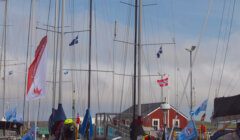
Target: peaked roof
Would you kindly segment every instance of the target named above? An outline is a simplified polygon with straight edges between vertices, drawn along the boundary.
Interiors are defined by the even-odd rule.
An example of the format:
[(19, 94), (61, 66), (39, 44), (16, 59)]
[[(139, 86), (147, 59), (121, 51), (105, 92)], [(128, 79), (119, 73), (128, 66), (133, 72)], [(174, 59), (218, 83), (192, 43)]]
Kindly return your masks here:
[[(151, 103), (141, 104), (141, 113), (143, 117), (148, 115), (157, 109), (160, 108), (161, 102), (156, 102), (158, 103)], [(125, 118), (128, 117), (132, 116), (133, 110), (133, 106), (130, 107), (121, 113), (121, 117)], [(177, 112), (179, 113), (177, 114), (179, 114), (187, 119), (188, 119), (188, 117), (179, 111), (171, 105), (170, 104), (171, 108), (172, 109)], [(134, 105), (136, 106), (136, 114), (138, 110), (138, 105)]]

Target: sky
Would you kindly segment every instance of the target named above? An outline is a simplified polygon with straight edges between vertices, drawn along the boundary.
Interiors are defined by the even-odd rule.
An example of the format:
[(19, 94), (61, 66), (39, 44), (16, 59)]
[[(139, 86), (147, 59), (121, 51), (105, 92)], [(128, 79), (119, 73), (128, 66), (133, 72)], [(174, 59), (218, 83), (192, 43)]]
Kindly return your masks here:
[[(160, 77), (157, 73), (166, 74), (169, 78), (169, 86), (163, 89), (164, 95), (170, 104), (174, 106), (189, 117), (189, 83), (187, 79), (189, 72), (189, 54), (185, 49), (194, 45), (198, 47), (193, 53), (194, 64), (193, 67), (193, 95), (194, 109), (206, 99), (208, 99), (207, 117), (208, 121), (213, 111), (213, 101), (215, 97), (235, 95), (239, 94), (239, 63), (238, 59), (239, 55), (240, 19), (240, 5), (239, 1), (232, 0), (143, 0), (143, 10), (142, 43), (144, 44), (142, 50), (142, 75), (153, 75), (151, 76), (142, 76), (142, 102), (145, 103), (157, 102), (161, 101), (160, 88), (156, 82)], [(121, 74), (133, 75), (133, 45), (130, 44), (134, 41), (134, 8), (122, 2), (133, 4), (134, 0), (93, 0), (93, 17), (92, 70), (114, 71)], [(92, 72), (91, 85), (91, 110), (92, 114), (99, 112), (113, 112), (118, 113), (130, 107), (132, 103), (132, 80), (131, 76), (127, 76), (115, 75), (111, 72)], [(28, 28), (30, 8), (30, 0), (8, 0), (7, 55), (7, 60), (7, 64), (17, 64), (26, 62), (26, 53), (28, 38)], [(68, 71), (68, 74), (63, 75), (63, 107), (68, 117), (71, 117), (72, 91), (75, 86), (77, 100), (76, 107), (76, 112), (83, 116), (87, 106), (87, 86), (88, 80), (86, 71)], [(88, 69), (88, 32), (80, 32), (82, 33), (65, 34), (63, 64), (63, 69)], [(36, 27), (46, 28), (46, 24), (54, 25), (54, 0), (36, 0), (32, 19), (33, 23), (30, 33), (31, 59), (33, 59), (34, 54), (34, 50), (41, 39), (46, 33), (46, 31), (36, 29)], [(17, 106), (18, 114), (22, 116), (22, 109), (24, 89), (25, 64), (6, 66), (6, 71), (13, 71), (12, 75), (6, 75), (6, 96), (7, 108)], [(88, 30), (89, 6), (88, 0), (74, 0), (74, 9), (72, 5), (73, 0), (66, 0), (65, 23), (65, 31)], [(40, 120), (47, 120), (51, 113), (52, 101), (52, 86), (51, 82), (53, 73), (52, 67), (53, 63), (53, 32), (48, 32), (49, 41), (47, 47), (48, 54), (47, 73), (46, 75), (47, 79), (46, 86), (47, 90), (46, 97), (40, 100)], [(0, 1), (0, 41), (2, 47), (2, 36), (4, 16), (4, 1)], [(38, 102), (34, 101), (29, 101), (31, 119), (36, 118), (36, 113), (38, 106)], [(159, 59), (155, 56), (161, 45), (152, 46), (146, 44), (172, 43), (175, 39), (175, 45), (162, 45), (163, 51)], [(71, 40), (78, 35), (79, 39), (79, 43), (73, 47), (68, 46)], [(128, 44), (114, 41), (114, 25), (115, 21), (117, 22), (116, 31), (116, 39), (122, 41), (131, 42)], [(215, 54), (216, 53), (215, 69), (214, 69), (211, 89), (210, 84)], [(49, 23), (48, 20), (49, 2), (51, 2), (49, 18)], [(1, 106), (3, 102), (1, 97), (0, 102)], [(0, 91), (0, 97), (4, 94)], [(2, 90), (2, 80), (0, 84)], [(1, 78), (3, 73), (1, 69)]]

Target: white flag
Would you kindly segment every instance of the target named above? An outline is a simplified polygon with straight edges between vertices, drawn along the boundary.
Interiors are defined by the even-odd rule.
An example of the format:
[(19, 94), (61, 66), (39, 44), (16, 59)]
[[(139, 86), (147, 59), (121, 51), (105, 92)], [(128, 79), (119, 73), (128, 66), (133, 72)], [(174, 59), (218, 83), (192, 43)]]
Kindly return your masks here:
[(45, 77), (46, 77), (47, 53), (45, 50), (47, 42), (47, 36), (43, 37), (35, 51), (35, 57), (28, 70), (28, 74), (27, 91), (26, 100), (31, 100), (38, 99), (44, 96), (45, 96), (46, 92), (45, 88), (46, 86)]

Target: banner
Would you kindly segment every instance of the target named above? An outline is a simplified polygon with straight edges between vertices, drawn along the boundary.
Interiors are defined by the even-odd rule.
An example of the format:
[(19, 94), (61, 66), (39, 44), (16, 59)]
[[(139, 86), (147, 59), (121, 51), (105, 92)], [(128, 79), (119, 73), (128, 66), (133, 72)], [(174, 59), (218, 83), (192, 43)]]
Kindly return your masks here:
[(45, 79), (46, 75), (47, 57), (46, 53), (47, 54), (45, 50), (47, 42), (47, 36), (43, 37), (35, 52), (35, 57), (28, 70), (28, 75), (27, 88), (27, 92), (26, 99), (29, 100), (33, 100), (38, 99), (44, 96), (45, 96), (46, 92), (45, 88), (46, 86)]

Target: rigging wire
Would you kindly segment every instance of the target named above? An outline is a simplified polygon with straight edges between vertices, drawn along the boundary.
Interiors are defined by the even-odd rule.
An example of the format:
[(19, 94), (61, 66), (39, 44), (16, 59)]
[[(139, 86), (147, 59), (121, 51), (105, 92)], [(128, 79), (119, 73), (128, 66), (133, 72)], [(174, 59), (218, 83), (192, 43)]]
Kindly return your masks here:
[[(208, 22), (209, 17), (212, 10), (213, 0), (209, 0), (208, 3), (208, 7), (207, 14), (205, 18), (204, 22), (202, 26), (198, 40), (196, 47), (196, 50), (193, 58), (192, 65), (193, 66), (194, 66), (197, 56), (199, 49), (201, 44), (202, 38), (206, 30)], [(181, 106), (183, 99), (184, 95), (186, 94), (186, 90), (188, 83), (190, 79), (190, 74), (192, 70), (191, 68), (188, 73), (187, 80), (186, 80), (182, 94), (182, 97), (180, 99), (179, 106)]]
[(232, 12), (231, 16), (230, 27), (228, 34), (227, 44), (224, 56), (223, 64), (221, 72), (219, 84), (217, 89), (217, 93), (216, 96), (218, 96), (220, 91), (222, 80), (223, 74), (225, 67), (226, 60), (229, 48), (229, 43), (231, 35), (232, 27), (234, 16), (235, 7), (236, 3), (236, 0), (234, 0)]
[[(145, 50), (143, 46), (143, 58), (144, 59), (146, 63), (145, 66), (147, 69), (149, 75), (150, 75), (151, 71), (150, 63), (152, 62), (150, 62), (149, 49), (147, 47), (146, 45)], [(148, 90), (151, 96), (153, 102), (157, 102), (159, 101), (155, 94), (154, 95), (153, 88), (153, 84), (151, 84), (151, 81), (153, 81), (151, 76), (149, 76), (148, 77), (149, 86)], [(150, 22), (153, 21), (152, 16), (147, 15), (149, 16), (144, 15), (147, 13), (143, 12), (143, 19), (147, 19), (147, 17), (151, 19), (147, 20), (143, 20), (143, 25), (144, 29), (145, 29), (147, 25), (146, 21), (150, 21), (149, 24), (151, 25), (149, 26), (151, 31), (149, 32), (153, 32), (156, 31), (152, 28), (154, 27), (153, 22)], [(144, 37), (143, 35), (144, 40), (142, 41), (150, 40), (150, 35), (147, 34), (147, 32), (144, 32)], [(155, 81), (154, 79), (154, 84), (156, 84)], [(144, 53), (146, 50), (146, 54)], [(150, 105), (149, 106), (150, 108)]]
[[(97, 23), (96, 19), (97, 21), (96, 15), (97, 11), (96, 13), (96, 5), (94, 1), (94, 6), (93, 7), (95, 12), (94, 13), (94, 17), (95, 27), (94, 25), (95, 29), (95, 41), (96, 53), (96, 57), (95, 55), (96, 59), (96, 69), (98, 70), (99, 66), (98, 68), (98, 52), (97, 54), (98, 47), (97, 32)], [(100, 99), (99, 84), (99, 74), (97, 70), (97, 74), (96, 72), (97, 76), (97, 82), (96, 80), (97, 84), (97, 90), (96, 88), (97, 92), (97, 97), (98, 101), (97, 99), (98, 108), (98, 112), (100, 112)]]
[[(130, 32), (129, 30), (130, 26), (131, 20), (130, 20), (132, 16), (132, 11), (131, 13), (132, 7), (130, 6), (127, 13), (128, 13), (127, 20), (127, 25), (125, 30), (126, 36), (124, 39), (128, 41)], [(128, 44), (124, 44), (124, 51), (123, 55), (124, 53), (123, 60), (123, 66), (124, 72), (123, 72), (125, 75), (126, 71), (127, 59), (128, 49), (128, 47), (129, 49)], [(125, 76), (123, 76), (121, 92), (120, 103), (120, 109), (119, 111), (121, 114), (122, 110), (123, 97), (125, 82)], [(132, 80), (133, 79), (129, 80), (132, 81)], [(130, 83), (132, 83), (131, 81)]]
[[(24, 88), (24, 92), (23, 92), (24, 94), (23, 99), (24, 97), (23, 106), (23, 113), (22, 111), (23, 115), (23, 121), (25, 121), (25, 110), (26, 96), (25, 97), (26, 93), (25, 95), (27, 83), (27, 75), (28, 67), (29, 55), (30, 51), (29, 53), (30, 49), (29, 51), (30, 47), (30, 33), (31, 29), (30, 31), (32, 16), (32, 1), (34, 0), (31, 0), (30, 5), (30, 12), (28, 26), (28, 31), (27, 44), (26, 59), (25, 71), (25, 75), (24, 84), (25, 82)], [(28, 105), (29, 107), (29, 104)], [(29, 118), (28, 119), (29, 121)]]
[[(49, 3), (48, 11), (48, 15), (47, 18), (48, 16), (47, 21), (47, 25), (51, 24), (50, 23), (50, 14), (51, 8), (52, 0), (50, 0)], [(38, 103), (38, 107), (37, 111), (38, 109), (37, 116), (37, 123), (39, 121), (40, 115), (40, 111), (41, 107), (40, 109), (41, 105), (41, 99), (39, 99)], [(46, 35), (48, 34), (49, 28), (51, 26), (47, 26)]]
[(222, 28), (224, 15), (226, 4), (226, 0), (224, 0), (223, 7), (222, 6), (222, 11), (220, 23), (218, 35), (217, 45), (215, 50), (214, 59), (212, 67), (212, 69), (210, 81), (208, 92), (208, 100), (209, 98), (212, 86), (213, 81), (213, 77), (215, 70), (216, 60), (218, 52), (220, 41), (221, 32)]
[[(228, 95), (229, 95), (230, 91), (227, 95), (228, 90), (229, 92), (231, 88), (231, 91), (234, 89), (237, 83), (238, 81), (239, 83), (240, 78), (239, 80), (240, 76), (239, 78), (239, 72), (237, 78), (236, 82), (235, 83), (234, 81), (235, 80), (233, 79), (237, 77), (233, 77), (231, 79), (227, 85), (226, 88), (223, 93), (223, 96)], [(233, 85), (233, 82), (234, 82), (234, 86), (231, 85)]]

